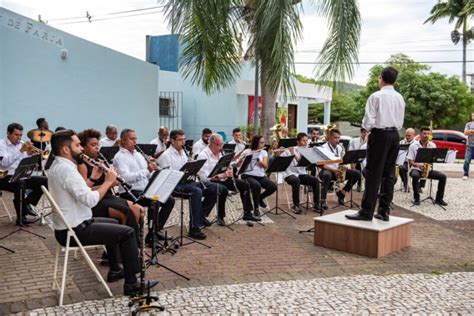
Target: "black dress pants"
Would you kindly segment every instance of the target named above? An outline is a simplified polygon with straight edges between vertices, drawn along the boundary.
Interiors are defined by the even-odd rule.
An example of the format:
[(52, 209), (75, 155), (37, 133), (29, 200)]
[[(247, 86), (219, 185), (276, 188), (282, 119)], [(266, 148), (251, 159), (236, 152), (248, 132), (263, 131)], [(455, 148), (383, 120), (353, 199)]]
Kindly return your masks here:
[(379, 206), (379, 210), (383, 212), (389, 212), (390, 207), (393, 197), (393, 192), (395, 180), (394, 174), (395, 164), (399, 148), (399, 137), (398, 130), (392, 129), (372, 129), (368, 139), (367, 156), (367, 162), (365, 184), (365, 190), (362, 201), (360, 215), (372, 219), (380, 189)]
[(399, 174), (404, 187), (407, 187), (408, 183), (408, 163), (406, 162), (404, 162), (404, 164), (399, 166)]
[[(36, 206), (38, 203), (43, 193), (41, 189), (41, 185), (47, 187), (47, 178), (43, 176), (33, 176), (24, 180), (25, 190), (30, 190), (29, 194), (22, 200), (23, 212), (22, 216), (25, 216), (26, 209), (26, 205), (31, 204)], [(7, 191), (14, 193), (14, 199), (13, 201), (17, 216), (17, 223), (20, 217), (20, 212), (21, 190), (19, 181), (11, 183), (9, 181), (13, 176), (8, 176), (0, 181), (0, 190)], [(24, 192), (25, 196), (27, 194)]]
[[(73, 229), (81, 243), (85, 246), (87, 245), (102, 244), (106, 246), (108, 255), (112, 270), (116, 271), (120, 268), (118, 262), (121, 257), (124, 268), (125, 278), (125, 282), (129, 284), (137, 282), (136, 273), (140, 272), (140, 266), (138, 256), (138, 248), (134, 230), (127, 226), (118, 224), (117, 219), (105, 218), (94, 218), (85, 221)], [(55, 235), (56, 239), (62, 246), (66, 246), (67, 230), (56, 230)], [(71, 238), (70, 246), (77, 246), (75, 242)]]
[(295, 175), (291, 175), (285, 178), (285, 180), (292, 188), (292, 198), (294, 206), (299, 206), (300, 202), (300, 195), (299, 189), (301, 184), (306, 185), (312, 187), (313, 195), (313, 204), (318, 205), (320, 201), (320, 186), (319, 181), (316, 177), (309, 175), (305, 174), (301, 174), (297, 176)]
[[(243, 174), (242, 177), (250, 185), (250, 189), (252, 193), (253, 203), (254, 210), (258, 209), (260, 201), (263, 200), (275, 192), (277, 188), (276, 184), (272, 182), (267, 176), (260, 177)], [(262, 186), (266, 190), (262, 193), (261, 191)]]
[[(335, 173), (332, 172), (328, 170), (321, 170), (320, 175), (321, 180), (322, 179), (323, 183), (323, 187), (321, 197), (321, 199), (326, 200), (327, 196), (327, 193), (330, 187), (331, 183), (331, 181), (337, 181)], [(354, 185), (356, 183), (361, 179), (361, 175), (359, 171), (351, 169), (347, 169), (346, 172), (346, 183), (343, 189), (346, 192), (350, 192), (350, 191)]]
[[(230, 191), (238, 191), (242, 202), (244, 212), (251, 212), (253, 209), (250, 194), (250, 187), (249, 183), (243, 180), (239, 179), (235, 179), (235, 183), (230, 177), (224, 181), (218, 182), (214, 182), (219, 186), (218, 191), (218, 217), (223, 218), (225, 217), (225, 205), (229, 190)], [(206, 214), (207, 217), (210, 214)]]
[[(446, 183), (447, 179), (446, 175), (438, 171), (431, 170), (428, 175), (428, 179), (438, 180), (438, 187), (436, 195), (436, 200), (442, 200), (444, 197)], [(419, 200), (420, 196), (419, 192), (420, 186), (421, 171), (413, 168), (410, 172), (410, 176), (412, 177), (412, 182), (414, 197), (415, 200)]]

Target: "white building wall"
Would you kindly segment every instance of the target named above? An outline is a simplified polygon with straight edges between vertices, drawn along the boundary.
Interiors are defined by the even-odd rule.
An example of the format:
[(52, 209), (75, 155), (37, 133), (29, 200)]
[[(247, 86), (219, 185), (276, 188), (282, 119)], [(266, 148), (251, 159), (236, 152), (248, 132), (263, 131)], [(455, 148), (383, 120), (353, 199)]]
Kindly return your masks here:
[[(46, 117), (52, 130), (59, 125), (79, 130), (92, 127), (104, 131), (106, 125), (112, 123), (118, 126), (119, 130), (126, 127), (136, 129), (140, 140), (147, 141), (156, 135), (158, 111), (158, 67), (112, 50), (92, 43), (16, 14), (10, 11), (0, 8), (0, 89), (0, 102), (1, 131), (5, 131), (8, 123), (15, 121), (23, 125), (28, 130), (36, 127), (35, 122), (38, 117)], [(60, 55), (63, 49), (67, 50), (67, 59), (62, 59)], [(34, 31), (38, 31), (39, 36), (32, 35)], [(60, 38), (62, 45), (56, 43)], [(49, 36), (44, 40), (45, 32)]]

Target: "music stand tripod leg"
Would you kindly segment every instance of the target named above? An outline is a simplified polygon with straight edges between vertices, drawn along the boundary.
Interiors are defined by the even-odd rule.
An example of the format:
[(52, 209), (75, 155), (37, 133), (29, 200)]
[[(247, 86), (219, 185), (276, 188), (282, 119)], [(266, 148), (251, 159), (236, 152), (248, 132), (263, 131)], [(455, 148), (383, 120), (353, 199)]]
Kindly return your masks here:
[[(276, 183), (276, 200), (275, 207), (272, 208), (262, 214), (262, 216), (263, 216), (269, 213), (276, 215), (282, 215), (278, 213), (279, 210), (283, 213), (289, 216), (294, 219), (296, 219), (296, 217), (279, 207), (279, 202), (278, 204), (279, 196), (279, 192), (278, 183)], [(275, 213), (272, 213), (273, 210), (275, 210)]]

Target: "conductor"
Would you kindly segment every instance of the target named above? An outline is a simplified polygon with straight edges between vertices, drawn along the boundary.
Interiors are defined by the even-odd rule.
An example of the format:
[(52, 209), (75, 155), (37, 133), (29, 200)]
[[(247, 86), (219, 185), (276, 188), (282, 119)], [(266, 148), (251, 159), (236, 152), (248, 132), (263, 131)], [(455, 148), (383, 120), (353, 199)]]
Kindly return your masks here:
[(367, 148), (366, 187), (362, 200), (361, 209), (358, 213), (351, 215), (346, 215), (347, 219), (354, 220), (372, 221), (373, 216), (379, 190), (381, 187), (380, 193), (378, 213), (375, 218), (385, 221), (389, 221), (389, 209), (393, 196), (393, 191), (395, 180), (394, 172), (397, 155), (399, 148), (399, 135), (398, 131), (403, 125), (404, 118), (405, 104), (403, 97), (394, 89), (394, 84), (397, 78), (398, 72), (394, 67), (386, 67), (382, 71), (379, 77), (379, 84), (380, 90), (374, 93), (368, 98), (365, 109), (365, 115), (362, 122), (362, 127), (370, 132)]

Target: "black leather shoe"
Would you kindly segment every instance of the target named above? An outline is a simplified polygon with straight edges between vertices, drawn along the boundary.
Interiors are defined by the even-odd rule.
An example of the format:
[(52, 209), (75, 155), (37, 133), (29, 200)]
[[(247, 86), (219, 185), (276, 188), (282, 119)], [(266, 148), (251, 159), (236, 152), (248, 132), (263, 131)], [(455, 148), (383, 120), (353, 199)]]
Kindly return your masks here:
[(328, 206), (326, 202), (327, 201), (323, 201), (322, 200), (321, 205), (322, 210), (328, 210)]
[(30, 204), (29, 204), (25, 206), (23, 211), (25, 215), (29, 215), (35, 217), (39, 216), (39, 215)]
[(254, 212), (253, 216), (259, 218), (260, 218), (261, 214), (258, 208), (254, 210)]
[(226, 224), (224, 220), (224, 218), (218, 217), (217, 218), (217, 222), (218, 226), (226, 226)]
[(320, 213), (322, 211), (323, 211), (322, 205), (318, 202), (319, 203), (314, 203), (314, 205), (312, 209), (312, 211)]
[(344, 203), (345, 195), (342, 191), (337, 191), (336, 194), (338, 198), (338, 203), (341, 205), (345, 204)]
[(260, 221), (263, 220), (259, 217), (255, 217), (251, 212), (246, 212), (248, 213), (244, 213), (243, 220), (246, 221)]
[(198, 228), (191, 228), (188, 233), (188, 237), (195, 239), (202, 240), (206, 239), (207, 236)]
[[(129, 296), (135, 296), (139, 294), (141, 285), (139, 280), (135, 283), (131, 284), (124, 283), (124, 295)], [(159, 281), (155, 280), (148, 280), (150, 281), (145, 281), (145, 290), (144, 288), (145, 294), (148, 288), (149, 287), (150, 289), (154, 287), (158, 284), (159, 284)]]
[(292, 208), (292, 209), (295, 214), (300, 214), (302, 213), (302, 209), (297, 205), (294, 205)]
[(168, 240), (172, 240), (173, 238), (173, 236), (169, 235), (164, 235), (166, 234), (160, 231), (159, 231), (157, 232), (156, 233), (157, 240), (163, 240), (161, 241)]
[(22, 217), (22, 219), (21, 220), (17, 220), (16, 223), (17, 226), (26, 226), (30, 224), (34, 223), (34, 222), (27, 219), (25, 218), (27, 217)]
[(349, 215), (345, 215), (346, 218), (350, 220), (367, 221), (372, 221), (372, 218), (370, 218), (360, 215), (360, 213), (355, 213), (357, 214)]
[(212, 226), (212, 222), (211, 222), (206, 218), (204, 218), (203, 221), (203, 225), (207, 227), (208, 227)]
[(436, 199), (435, 201), (435, 205), (436, 204), (443, 206), (447, 206), (448, 204), (442, 199)]
[(415, 199), (413, 204), (416, 205), (420, 205), (420, 200), (419, 199)]
[(381, 213), (374, 215), (374, 218), (384, 221), (388, 222), (389, 220), (389, 215), (385, 213)]
[(263, 199), (262, 198), (259, 202), (259, 206), (265, 208), (267, 208), (267, 205)]
[(122, 268), (121, 270), (115, 271), (109, 270), (109, 271), (107, 275), (107, 282), (111, 283), (114, 282), (115, 282), (123, 278), (124, 278), (124, 271)]

